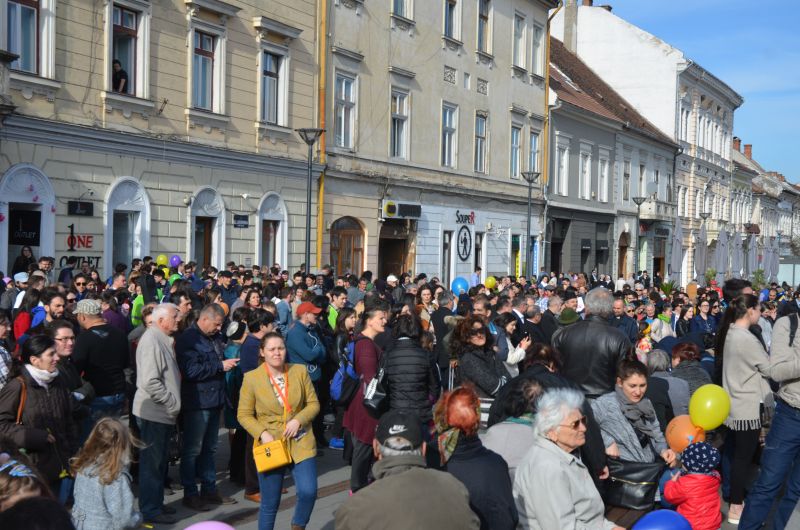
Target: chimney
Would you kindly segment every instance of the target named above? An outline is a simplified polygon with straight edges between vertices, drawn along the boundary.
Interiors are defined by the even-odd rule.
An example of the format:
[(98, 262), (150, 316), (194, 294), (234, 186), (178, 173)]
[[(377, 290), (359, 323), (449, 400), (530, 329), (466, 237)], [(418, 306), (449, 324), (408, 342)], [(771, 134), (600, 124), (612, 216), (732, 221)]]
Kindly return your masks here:
[[(578, 12), (577, 0), (567, 0), (564, 9), (564, 38), (563, 43), (567, 50), (577, 56), (577, 34)], [(586, 0), (584, 0), (584, 4), (585, 6)]]
[(582, 0), (582, 5), (585, 7), (592, 7), (593, 5), (593, 0)]
[(741, 150), (741, 139), (738, 137), (733, 137), (733, 149), (740, 153)]
[(752, 144), (744, 144), (744, 154), (748, 159), (752, 160)]

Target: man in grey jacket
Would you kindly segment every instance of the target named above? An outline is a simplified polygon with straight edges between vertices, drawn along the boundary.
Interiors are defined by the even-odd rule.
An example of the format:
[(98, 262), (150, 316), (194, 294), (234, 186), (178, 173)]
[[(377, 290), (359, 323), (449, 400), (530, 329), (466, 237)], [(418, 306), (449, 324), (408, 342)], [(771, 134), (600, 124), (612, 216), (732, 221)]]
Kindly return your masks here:
[(139, 506), (146, 524), (173, 524), (178, 521), (164, 510), (164, 482), (168, 461), (168, 443), (181, 407), (180, 386), (180, 372), (175, 356), (172, 336), (178, 328), (178, 307), (166, 302), (155, 307), (152, 312), (152, 324), (143, 335), (136, 350), (137, 386), (132, 409), (140, 431), (140, 437), (144, 445), (140, 453), (139, 472)]

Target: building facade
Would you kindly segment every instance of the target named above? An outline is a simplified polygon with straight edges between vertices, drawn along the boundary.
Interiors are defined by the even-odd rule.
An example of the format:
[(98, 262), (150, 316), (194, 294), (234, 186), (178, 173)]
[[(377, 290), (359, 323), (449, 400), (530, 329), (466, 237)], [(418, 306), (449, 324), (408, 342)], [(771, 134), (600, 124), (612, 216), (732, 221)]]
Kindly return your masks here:
[(58, 267), (72, 254), (84, 259), (105, 274), (136, 256), (166, 254), (220, 267), (228, 260), (246, 264), (300, 266), (304, 247), (307, 147), (291, 129), (311, 126), (316, 118), (316, 1), (300, 0), (290, 4), (204, 0), (112, 0), (105, 2), (42, 0), (34, 3), (0, 0), (1, 26), (0, 47), (19, 56), (11, 62), (7, 96), (16, 108), (0, 130), (0, 265), (5, 271), (24, 244), (33, 247), (35, 255), (55, 256)]

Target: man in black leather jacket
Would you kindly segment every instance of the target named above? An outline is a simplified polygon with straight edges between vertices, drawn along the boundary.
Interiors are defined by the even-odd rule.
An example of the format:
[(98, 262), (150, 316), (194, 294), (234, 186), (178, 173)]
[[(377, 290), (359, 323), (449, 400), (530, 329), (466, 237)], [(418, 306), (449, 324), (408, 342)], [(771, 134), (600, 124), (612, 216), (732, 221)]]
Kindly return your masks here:
[(632, 348), (632, 344), (622, 331), (611, 326), (608, 321), (612, 311), (613, 297), (610, 291), (602, 287), (591, 290), (585, 297), (585, 310), (586, 318), (556, 332), (552, 339), (552, 346), (561, 353), (563, 361), (562, 375), (577, 384), (591, 400), (603, 394), (614, 390), (617, 365)]

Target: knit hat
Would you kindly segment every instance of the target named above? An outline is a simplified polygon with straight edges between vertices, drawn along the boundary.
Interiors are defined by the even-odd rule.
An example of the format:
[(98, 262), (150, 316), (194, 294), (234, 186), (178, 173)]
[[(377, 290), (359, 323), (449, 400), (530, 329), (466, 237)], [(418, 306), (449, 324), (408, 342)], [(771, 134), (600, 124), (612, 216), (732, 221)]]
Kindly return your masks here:
[(85, 300), (80, 300), (77, 304), (74, 314), (96, 315), (100, 315), (102, 311), (100, 301), (92, 299), (83, 299)]
[(580, 318), (577, 312), (570, 308), (564, 308), (558, 317), (558, 322), (563, 325), (568, 325), (573, 323), (579, 320)]
[(689, 445), (682, 454), (681, 459), (683, 465), (689, 473), (708, 473), (714, 470), (720, 463), (721, 457), (719, 451), (707, 442), (697, 442)]

